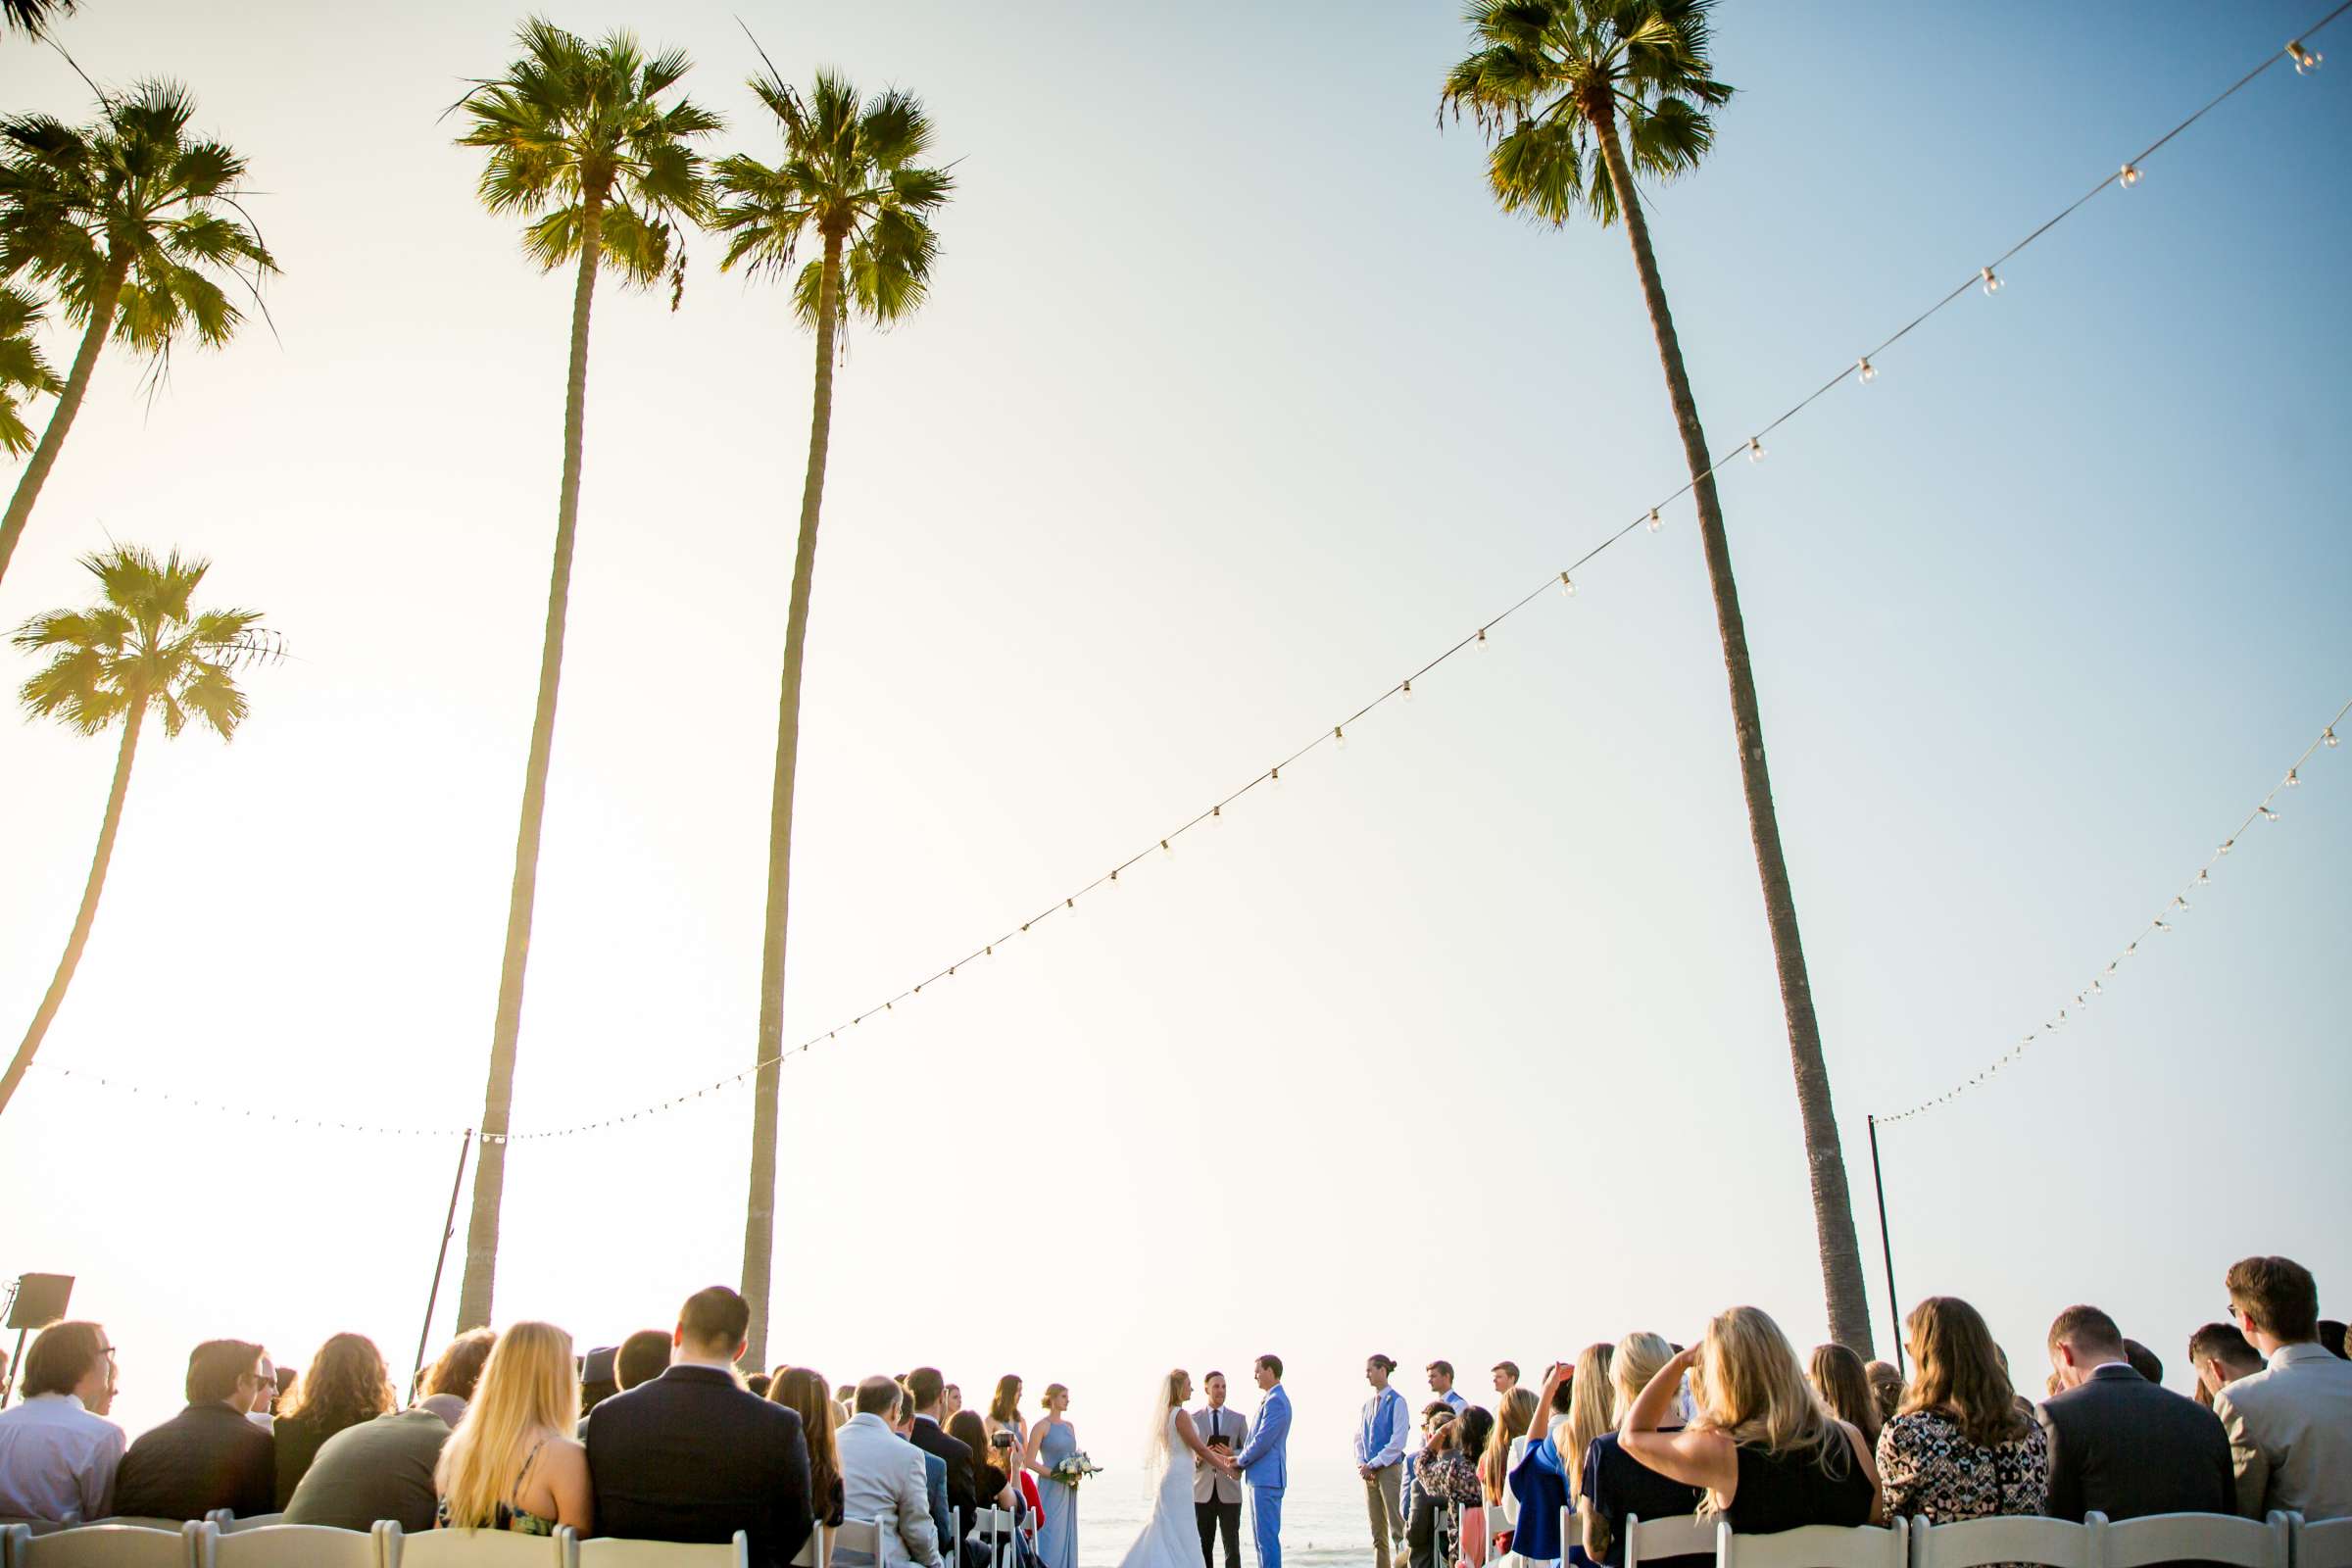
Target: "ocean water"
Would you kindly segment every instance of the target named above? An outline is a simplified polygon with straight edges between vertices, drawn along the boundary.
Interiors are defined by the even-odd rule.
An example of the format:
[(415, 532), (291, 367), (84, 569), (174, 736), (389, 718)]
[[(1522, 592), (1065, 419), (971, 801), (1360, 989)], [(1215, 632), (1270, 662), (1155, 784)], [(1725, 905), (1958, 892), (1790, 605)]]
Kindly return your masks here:
[[(1370, 1528), (1362, 1485), (1352, 1466), (1303, 1466), (1294, 1461), (1284, 1502), (1282, 1540), (1284, 1568), (1368, 1568), (1373, 1560)], [(1115, 1568), (1142, 1530), (1152, 1504), (1150, 1480), (1142, 1471), (1119, 1469), (1095, 1477), (1079, 1491), (1078, 1556), (1079, 1568)], [(1253, 1565), (1252, 1520), (1246, 1504), (1241, 1528), (1243, 1560)], [(1220, 1568), (1223, 1548), (1217, 1547)]]

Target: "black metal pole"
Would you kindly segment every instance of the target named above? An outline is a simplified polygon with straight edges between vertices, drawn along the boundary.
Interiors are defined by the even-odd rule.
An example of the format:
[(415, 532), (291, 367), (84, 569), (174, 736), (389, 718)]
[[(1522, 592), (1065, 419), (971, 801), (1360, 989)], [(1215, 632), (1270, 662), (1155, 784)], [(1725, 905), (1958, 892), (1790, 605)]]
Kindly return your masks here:
[(1894, 1331), (1894, 1351), (1897, 1369), (1907, 1375), (1904, 1353), (1901, 1312), (1893, 1276), (1890, 1236), (1887, 1229), (1886, 1210), (1874, 1114), (1866, 1118), (1881, 1231), (1887, 1291), (1888, 1308)]
[(410, 1390), (413, 1400), (420, 1378), (437, 1301), (438, 1291), (444, 1274), (448, 1245), (454, 1236), (456, 1211), (464, 1181), (464, 1174), (474, 1132), (468, 1128), (463, 1140), (443, 1235), (440, 1240), (432, 1283), (418, 1343)]

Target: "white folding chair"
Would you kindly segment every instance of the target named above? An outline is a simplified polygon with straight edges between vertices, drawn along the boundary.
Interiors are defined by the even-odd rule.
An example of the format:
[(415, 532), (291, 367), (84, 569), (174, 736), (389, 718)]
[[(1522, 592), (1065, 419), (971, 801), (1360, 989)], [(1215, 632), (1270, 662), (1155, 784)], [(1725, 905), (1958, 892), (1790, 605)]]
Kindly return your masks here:
[(2352, 1568), (2352, 1516), (2308, 1525), (2298, 1514), (2290, 1516), (2290, 1537), (2292, 1561), (2296, 1568)]
[(2197, 1559), (2237, 1568), (2289, 1568), (2291, 1545), (2289, 1515), (2276, 1511), (2260, 1522), (2231, 1515), (2201, 1513), (2165, 1514), (2112, 1522), (2096, 1511), (2086, 1515), (2086, 1523), (2097, 1538), (2095, 1562), (2102, 1568), (2137, 1568), (2181, 1559)]
[(1977, 1519), (1936, 1527), (1924, 1518), (1909, 1520), (1909, 1559), (1911, 1568), (1984, 1568), (1987, 1564), (2010, 1563), (2041, 1564), (2048, 1568), (2099, 1568), (2096, 1557), (2097, 1542), (2091, 1526), (2042, 1517), (2003, 1516)]
[(990, 1552), (991, 1568), (1005, 1568), (1007, 1561), (1017, 1561), (1016, 1534), (1018, 1517), (1012, 1510), (994, 1507), (984, 1507), (976, 1510), (971, 1537)]
[(238, 1528), (222, 1531), (207, 1521), (199, 1538), (198, 1568), (378, 1568), (378, 1543), (373, 1533), (322, 1526), (274, 1524), (257, 1525), (239, 1521)]
[(41, 1536), (24, 1535), (11, 1553), (12, 1568), (196, 1568), (194, 1541), (205, 1526), (192, 1521), (167, 1530), (109, 1523), (75, 1527)]
[(830, 1543), (835, 1562), (841, 1568), (868, 1568), (881, 1562), (885, 1527), (879, 1519), (858, 1521), (847, 1521), (830, 1532)]
[(374, 1531), (381, 1568), (568, 1568), (572, 1538), (569, 1528), (559, 1528), (555, 1535), (542, 1537), (490, 1529), (436, 1529), (412, 1535), (403, 1532), (397, 1521), (377, 1521)]
[(1743, 1536), (1728, 1529), (1719, 1535), (1718, 1568), (1904, 1568), (1907, 1549), (1907, 1521), (1897, 1519), (1891, 1528), (1813, 1525), (1772, 1534)]
[(829, 1561), (826, 1527), (819, 1521), (814, 1525), (808, 1538), (791, 1561), (787, 1568), (825, 1568)]
[(31, 1532), (28, 1521), (13, 1518), (0, 1521), (0, 1568), (12, 1568), (21, 1549), (20, 1543), (30, 1539)]
[(1691, 1514), (1644, 1521), (1630, 1513), (1624, 1519), (1624, 1568), (1638, 1568), (1642, 1561), (1679, 1556), (1713, 1555), (1718, 1549), (1719, 1535), (1729, 1527), (1718, 1519)]
[(574, 1553), (575, 1568), (749, 1568), (748, 1536), (737, 1530), (729, 1544), (684, 1544), (611, 1538), (594, 1538), (577, 1542)]

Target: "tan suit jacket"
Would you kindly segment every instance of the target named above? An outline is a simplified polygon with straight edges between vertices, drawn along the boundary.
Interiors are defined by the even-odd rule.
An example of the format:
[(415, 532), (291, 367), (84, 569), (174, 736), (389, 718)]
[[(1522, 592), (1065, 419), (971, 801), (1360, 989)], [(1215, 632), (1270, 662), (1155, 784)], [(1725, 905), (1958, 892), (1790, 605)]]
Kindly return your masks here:
[[(1213, 1436), (1222, 1436), (1229, 1441), (1228, 1454), (1238, 1454), (1246, 1444), (1249, 1427), (1248, 1418), (1229, 1404), (1212, 1411), (1205, 1405), (1193, 1412), (1192, 1419), (1197, 1433), (1205, 1446)], [(1201, 1461), (1195, 1459), (1194, 1496), (1197, 1503), (1214, 1501), (1238, 1504), (1242, 1499), (1242, 1483), (1236, 1478), (1228, 1478)]]
[(2315, 1342), (2279, 1347), (2266, 1370), (2226, 1385), (2215, 1396), (2214, 1410), (2230, 1439), (2240, 1514), (2260, 1520), (2272, 1509), (2297, 1510), (2310, 1522), (2352, 1516), (2352, 1361), (2339, 1360)]

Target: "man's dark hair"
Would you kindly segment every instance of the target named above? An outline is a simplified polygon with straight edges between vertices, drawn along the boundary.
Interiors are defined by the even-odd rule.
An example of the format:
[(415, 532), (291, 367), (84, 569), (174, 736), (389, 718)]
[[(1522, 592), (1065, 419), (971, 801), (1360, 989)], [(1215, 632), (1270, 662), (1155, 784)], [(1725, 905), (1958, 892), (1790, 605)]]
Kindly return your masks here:
[(24, 1356), (21, 1371), (24, 1396), (73, 1393), (99, 1359), (107, 1339), (100, 1325), (89, 1321), (70, 1321), (53, 1324), (41, 1331)]
[(619, 1346), (612, 1358), (613, 1381), (619, 1390), (627, 1390), (661, 1376), (671, 1363), (671, 1336), (661, 1331), (648, 1329), (631, 1333)]
[(2139, 1342), (2128, 1338), (2123, 1341), (2123, 1349), (2128, 1365), (2150, 1383), (2161, 1384), (2163, 1379), (2163, 1363), (2153, 1350)]
[(2187, 1348), (2192, 1362), (2215, 1360), (2244, 1375), (2261, 1369), (2264, 1360), (2235, 1325), (2215, 1322), (2203, 1325), (2191, 1335)]
[(1393, 1358), (1385, 1353), (1375, 1353), (1368, 1358), (1368, 1362), (1379, 1366), (1386, 1372), (1393, 1372), (1397, 1364)]
[(2093, 1305), (2077, 1304), (2062, 1311), (2053, 1322), (2048, 1333), (2047, 1346), (2053, 1348), (2070, 1341), (2086, 1352), (2124, 1355), (2127, 1342), (2111, 1316)]
[(2346, 1344), (2347, 1326), (2343, 1321), (2322, 1319), (2317, 1322), (2317, 1338), (2324, 1348), (2340, 1360), (2352, 1358), (2352, 1352), (2348, 1352)]
[(771, 1373), (763, 1372), (755, 1372), (747, 1375), (745, 1380), (748, 1391), (757, 1396), (763, 1398), (768, 1397), (772, 1385)]
[(680, 1311), (679, 1327), (686, 1336), (702, 1345), (733, 1348), (743, 1343), (749, 1327), (750, 1306), (736, 1291), (720, 1284), (703, 1289), (689, 1297)]
[(887, 1422), (894, 1417), (903, 1395), (900, 1386), (890, 1378), (877, 1376), (864, 1379), (857, 1386), (855, 1409), (858, 1414), (873, 1414), (881, 1417)]
[(450, 1343), (429, 1371), (425, 1385), (426, 1395), (450, 1395), (469, 1402), (497, 1337), (495, 1330), (485, 1327), (463, 1333)]
[(1226, 1376), (1220, 1371), (1212, 1370), (1204, 1374), (1203, 1381), (1203, 1387), (1206, 1381), (1213, 1379), (1222, 1379)]
[(936, 1367), (919, 1367), (906, 1375), (906, 1386), (914, 1406), (918, 1409), (931, 1407), (941, 1399), (944, 1388), (944, 1378)]
[(186, 1398), (191, 1405), (226, 1400), (236, 1395), (241, 1378), (254, 1374), (265, 1348), (258, 1344), (228, 1340), (201, 1342), (190, 1354), (185, 1382)]
[(2314, 1276), (2300, 1264), (2282, 1256), (2251, 1256), (2232, 1264), (2225, 1279), (2233, 1308), (2249, 1315), (2258, 1329), (2286, 1344), (2311, 1341), (2317, 1338), (2318, 1295)]
[(1425, 1370), (1428, 1375), (1442, 1375), (1450, 1381), (1454, 1376), (1454, 1369), (1449, 1361), (1442, 1359), (1430, 1362)]
[(1278, 1355), (1267, 1353), (1256, 1357), (1253, 1366), (1270, 1370), (1279, 1381), (1283, 1375), (1284, 1369), (1282, 1360)]
[(284, 1365), (279, 1365), (274, 1368), (277, 1393), (281, 1398), (290, 1394), (299, 1378), (299, 1369)]
[(1496, 1363), (1491, 1370), (1506, 1373), (1515, 1384), (1520, 1378), (1520, 1370), (1516, 1363), (1506, 1359)]

